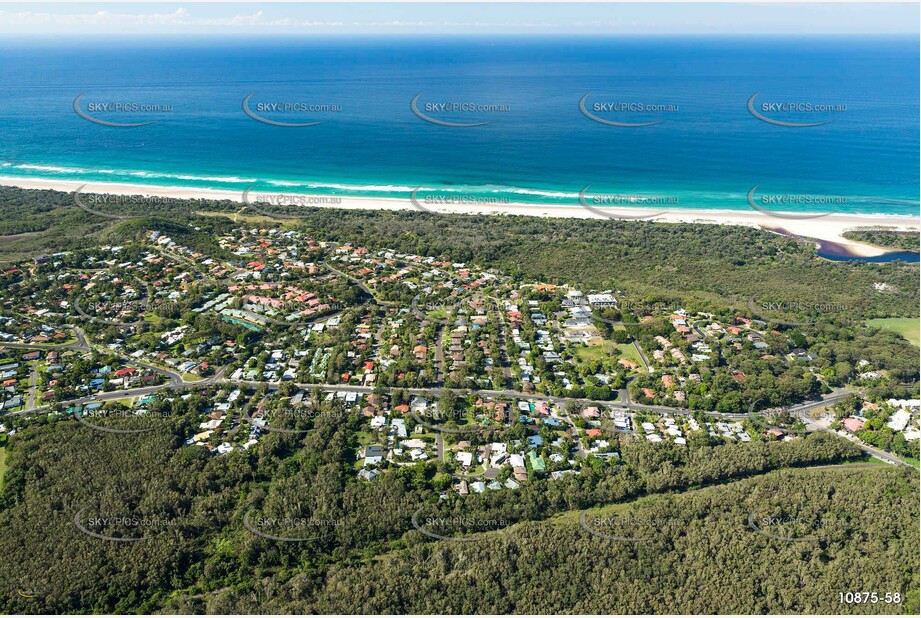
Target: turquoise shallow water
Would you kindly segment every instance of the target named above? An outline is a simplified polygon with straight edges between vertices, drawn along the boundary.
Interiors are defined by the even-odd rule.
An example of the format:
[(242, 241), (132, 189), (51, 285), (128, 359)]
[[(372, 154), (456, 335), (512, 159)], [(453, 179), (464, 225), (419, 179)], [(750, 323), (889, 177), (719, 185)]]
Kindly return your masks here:
[[(419, 195), (551, 204), (577, 204), (582, 189), (591, 205), (749, 210), (748, 192), (757, 185), (754, 199), (764, 210), (918, 215), (919, 165), (918, 39), (855, 38), (495, 40), (482, 38), (457, 40), (422, 39), (206, 42), (110, 43), (103, 45), (64, 41), (24, 44), (0, 43), (0, 124), (0, 175), (220, 189), (405, 198), (420, 186)], [(242, 111), (242, 100), (250, 94), (249, 109), (269, 122), (323, 124), (287, 128), (257, 121)], [(756, 93), (755, 110), (779, 122), (823, 125), (793, 128), (759, 120), (746, 107)], [(79, 94), (78, 109), (93, 118), (122, 124), (152, 123), (135, 127), (106, 127), (83, 118), (73, 110)], [(152, 111), (108, 111), (102, 103), (154, 106)], [(830, 111), (791, 110), (789, 106), (830, 105)], [(599, 120), (653, 125), (638, 127), (611, 126)], [(443, 110), (439, 104), (473, 106), (474, 110)], [(312, 109), (271, 110), (272, 103)], [(436, 123), (421, 119), (409, 106), (416, 97), (416, 110)], [(471, 127), (443, 126), (452, 124), (490, 123)]]

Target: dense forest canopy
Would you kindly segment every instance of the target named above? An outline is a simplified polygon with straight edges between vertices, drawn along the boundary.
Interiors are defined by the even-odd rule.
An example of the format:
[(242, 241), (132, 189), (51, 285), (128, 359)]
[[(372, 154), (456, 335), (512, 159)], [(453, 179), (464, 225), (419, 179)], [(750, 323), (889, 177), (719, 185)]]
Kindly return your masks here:
[[(553, 612), (568, 608), (591, 613), (634, 611), (646, 602), (660, 611), (739, 611), (748, 602), (765, 611), (818, 611), (836, 606), (833, 591), (865, 585), (906, 593), (917, 585), (917, 571), (909, 568), (917, 552), (918, 484), (912, 473), (881, 466), (849, 466), (770, 473), (776, 469), (860, 461), (863, 453), (847, 442), (822, 432), (793, 442), (676, 446), (624, 440), (617, 463), (596, 461), (579, 475), (530, 483), (517, 490), (438, 499), (445, 477), (439, 463), (420, 463), (388, 471), (370, 484), (355, 477), (357, 411), (346, 414), (337, 402), (324, 403), (326, 413), (292, 421), (306, 434), (270, 433), (254, 450), (215, 457), (182, 442), (207, 399), (164, 398), (155, 408), (157, 419), (135, 419), (150, 433), (102, 434), (72, 420), (27, 425), (10, 439), (2, 499), (0, 549), (12, 568), (0, 571), (5, 612), (264, 612)], [(611, 543), (586, 532), (578, 520), (582, 510), (617, 504), (639, 514), (634, 520), (669, 520), (661, 538), (641, 547)], [(762, 518), (787, 514), (802, 510), (807, 521), (833, 517), (844, 526), (816, 544), (776, 544), (746, 527), (747, 510)], [(720, 588), (741, 576), (746, 598), (724, 597)], [(451, 537), (476, 535), (476, 543), (434, 539), (419, 526)], [(679, 592), (693, 580), (702, 593), (684, 599)], [(125, 428), (131, 419), (98, 419)], [(773, 572), (778, 579), (766, 588), (763, 580)], [(799, 569), (809, 569), (808, 582), (796, 576)], [(681, 495), (670, 493), (727, 484)], [(445, 582), (458, 584), (458, 591), (444, 590)], [(790, 569), (776, 574), (779, 559)]]

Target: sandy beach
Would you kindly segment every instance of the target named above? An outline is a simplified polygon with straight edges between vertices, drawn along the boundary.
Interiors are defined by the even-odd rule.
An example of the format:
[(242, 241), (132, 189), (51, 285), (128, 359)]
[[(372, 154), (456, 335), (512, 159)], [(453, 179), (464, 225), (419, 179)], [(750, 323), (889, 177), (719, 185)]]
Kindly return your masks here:
[[(80, 188), (83, 194), (136, 195), (183, 199), (228, 200), (241, 203), (265, 200), (277, 204), (290, 204), (314, 207), (330, 207), (352, 209), (401, 210), (412, 209), (443, 213), (463, 214), (517, 215), (549, 217), (612, 219), (641, 219), (646, 221), (730, 225), (756, 227), (839, 244), (855, 255), (870, 257), (883, 254), (887, 250), (843, 238), (843, 232), (856, 228), (883, 227), (906, 231), (921, 230), (921, 218), (908, 216), (835, 214), (806, 219), (796, 218), (796, 213), (782, 213), (790, 216), (773, 216), (757, 211), (731, 211), (727, 210), (636, 208), (622, 207), (586, 208), (577, 204), (470, 203), (443, 205), (424, 204), (421, 200), (413, 202), (407, 194), (406, 199), (369, 197), (321, 196), (254, 191), (247, 197), (243, 191), (200, 189), (196, 188), (56, 180), (0, 176), (0, 185), (31, 189), (39, 189), (72, 192)], [(247, 206), (256, 212), (265, 211), (265, 206), (258, 203)]]

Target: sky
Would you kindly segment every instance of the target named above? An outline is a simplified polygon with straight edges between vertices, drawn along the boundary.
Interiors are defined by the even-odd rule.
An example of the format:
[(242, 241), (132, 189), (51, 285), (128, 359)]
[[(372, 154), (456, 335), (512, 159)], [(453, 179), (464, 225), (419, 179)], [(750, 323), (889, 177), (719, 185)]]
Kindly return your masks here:
[(83, 36), (92, 37), (190, 35), (203, 36), (445, 35), (505, 34), (514, 35), (688, 35), (919, 34), (919, 5), (915, 3), (610, 3), (326, 3), (68, 3), (5, 3), (0, 3), (0, 37)]

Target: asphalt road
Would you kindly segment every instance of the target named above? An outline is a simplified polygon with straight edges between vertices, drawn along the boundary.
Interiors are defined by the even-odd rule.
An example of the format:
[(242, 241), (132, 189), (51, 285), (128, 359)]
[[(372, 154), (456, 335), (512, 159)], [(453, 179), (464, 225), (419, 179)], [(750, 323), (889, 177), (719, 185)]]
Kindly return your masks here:
[[(625, 388), (620, 390), (618, 399), (614, 401), (601, 401), (584, 398), (570, 398), (528, 393), (508, 389), (504, 390), (447, 388), (440, 387), (400, 389), (410, 394), (437, 398), (445, 391), (449, 390), (460, 396), (472, 394), (496, 398), (521, 399), (548, 402), (563, 406), (570, 402), (586, 405), (612, 406), (635, 411), (646, 411), (677, 415), (691, 414), (690, 409), (632, 403)], [(277, 390), (280, 383), (224, 379), (227, 367), (222, 367), (210, 378), (194, 382), (184, 382), (180, 374), (133, 359), (123, 358), (125, 362), (133, 363), (168, 377), (168, 383), (153, 386), (115, 391), (58, 402), (64, 406), (98, 401), (102, 402), (130, 397), (143, 397), (167, 388), (175, 390), (186, 390), (222, 384), (236, 385)], [(821, 431), (841, 435), (808, 417), (812, 409), (831, 405), (854, 392), (840, 388), (820, 400), (803, 403), (789, 408), (789, 412), (801, 419), (809, 431)], [(68, 344), (33, 344), (3, 343), (7, 347), (26, 349), (69, 349), (89, 351), (93, 349), (87, 341), (85, 334), (77, 327), (72, 327), (77, 340)], [(330, 384), (294, 383), (298, 388), (309, 391), (318, 389), (324, 392), (350, 392), (358, 394), (372, 394), (376, 387)], [(865, 452), (891, 464), (909, 465), (893, 455), (871, 446), (851, 440)], [(706, 411), (707, 415), (730, 420), (741, 420), (749, 415), (743, 413), (731, 414)], [(11, 415), (21, 416), (50, 410), (52, 406), (28, 407)]]
[[(435, 387), (429, 388), (411, 388), (387, 387), (391, 390), (402, 390), (409, 394), (436, 398), (446, 391), (451, 391), (461, 397), (473, 394), (495, 398), (522, 399), (554, 403), (562, 407), (571, 401), (585, 405), (612, 406), (641, 411), (651, 411), (679, 415), (692, 413), (689, 409), (631, 403), (624, 401), (603, 401), (584, 398), (570, 398), (528, 393), (511, 390), (502, 390)], [(222, 368), (215, 375), (207, 379), (194, 382), (171, 381), (165, 384), (103, 393), (93, 396), (57, 402), (66, 405), (96, 401), (106, 401), (128, 397), (148, 395), (164, 389), (185, 390), (220, 384), (237, 385), (253, 388), (266, 388), (270, 390), (277, 390), (281, 383), (259, 381), (233, 380), (222, 378), (227, 368)], [(370, 394), (375, 392), (375, 387), (367, 386), (315, 383), (292, 383), (297, 387), (306, 391), (319, 389), (324, 392), (349, 392), (359, 394)], [(744, 418), (747, 414), (721, 414), (714, 412), (710, 414), (726, 418)], [(48, 405), (30, 410), (24, 410), (13, 414), (21, 415), (48, 409)]]
[(830, 405), (850, 395), (854, 391), (846, 391), (842, 388), (837, 390), (820, 401), (804, 403), (790, 408), (790, 413), (801, 419), (809, 431), (823, 431), (847, 439), (870, 455), (891, 464), (908, 466), (908, 464), (892, 454), (858, 441), (845, 432), (836, 432), (827, 425), (810, 417), (809, 412), (814, 409)]

